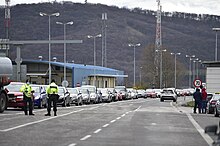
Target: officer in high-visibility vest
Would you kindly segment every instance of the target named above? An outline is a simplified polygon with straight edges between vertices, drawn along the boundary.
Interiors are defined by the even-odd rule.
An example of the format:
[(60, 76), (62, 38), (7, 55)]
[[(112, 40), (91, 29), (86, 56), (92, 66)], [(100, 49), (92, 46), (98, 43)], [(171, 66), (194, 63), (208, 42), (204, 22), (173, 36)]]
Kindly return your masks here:
[(58, 87), (55, 83), (55, 81), (53, 78), (50, 85), (49, 84), (46, 91), (48, 96), (47, 100), (48, 104), (47, 109), (47, 114), (44, 115), (47, 116), (51, 116), (51, 102), (53, 102), (53, 106), (54, 116), (57, 116), (57, 102), (59, 97), (58, 92)]
[(34, 115), (33, 112), (33, 95), (32, 86), (31, 88), (28, 78), (26, 81), (26, 84), (22, 85), (21, 89), (20, 87), (20, 92), (23, 92), (23, 101), (25, 102), (24, 109), (25, 115), (28, 115), (27, 108), (27, 103), (29, 103), (29, 115)]

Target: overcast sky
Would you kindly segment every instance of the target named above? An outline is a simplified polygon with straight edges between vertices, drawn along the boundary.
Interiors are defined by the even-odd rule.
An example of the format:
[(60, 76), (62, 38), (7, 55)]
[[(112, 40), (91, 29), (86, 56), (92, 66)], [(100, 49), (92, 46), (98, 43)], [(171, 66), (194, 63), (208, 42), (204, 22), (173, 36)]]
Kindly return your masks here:
[[(220, 17), (220, 0), (160, 0), (161, 2), (162, 7), (162, 11), (171, 12), (175, 11), (182, 12), (192, 13), (203, 14), (208, 14), (219, 15)], [(139, 7), (144, 9), (153, 10), (157, 10), (157, 4), (156, 0), (87, 0), (87, 2), (92, 3), (99, 3), (109, 5), (109, 6), (114, 5), (120, 7), (125, 7), (123, 6), (130, 8)], [(53, 0), (9, 0), (11, 1), (11, 5), (26, 3), (35, 3), (44, 2), (55, 1)], [(84, 0), (67, 0), (69, 1), (83, 3), (86, 1)], [(0, 5), (4, 5), (5, 4), (4, 0), (0, 0)], [(59, 1), (63, 1), (61, 0), (56, 0)]]

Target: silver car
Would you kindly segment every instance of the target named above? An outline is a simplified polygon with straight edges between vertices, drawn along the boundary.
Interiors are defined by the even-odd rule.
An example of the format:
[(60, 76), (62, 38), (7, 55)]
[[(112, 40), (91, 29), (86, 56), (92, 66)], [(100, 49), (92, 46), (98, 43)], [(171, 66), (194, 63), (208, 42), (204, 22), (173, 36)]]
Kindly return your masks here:
[(79, 89), (80, 88), (67, 88), (68, 92), (70, 93), (70, 97), (71, 103), (77, 105), (78, 106), (83, 104), (83, 98), (81, 93)]

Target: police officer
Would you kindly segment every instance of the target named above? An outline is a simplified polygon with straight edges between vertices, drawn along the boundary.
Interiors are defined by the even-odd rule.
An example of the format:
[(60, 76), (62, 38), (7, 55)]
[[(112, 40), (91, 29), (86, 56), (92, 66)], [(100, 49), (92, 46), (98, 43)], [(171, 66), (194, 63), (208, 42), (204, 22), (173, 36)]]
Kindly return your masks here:
[(24, 111), (25, 115), (28, 115), (27, 108), (27, 103), (29, 103), (29, 115), (34, 115), (33, 112), (33, 95), (32, 86), (31, 88), (28, 78), (26, 81), (26, 84), (22, 85), (21, 89), (20, 87), (20, 92), (23, 92), (23, 99), (25, 103), (24, 107)]
[(47, 100), (48, 104), (47, 109), (47, 114), (44, 115), (47, 116), (51, 116), (51, 102), (53, 102), (53, 106), (54, 116), (57, 116), (57, 101), (59, 97), (58, 92), (58, 87), (55, 83), (55, 81), (53, 78), (50, 85), (48, 85), (47, 89), (47, 93), (48, 97)]

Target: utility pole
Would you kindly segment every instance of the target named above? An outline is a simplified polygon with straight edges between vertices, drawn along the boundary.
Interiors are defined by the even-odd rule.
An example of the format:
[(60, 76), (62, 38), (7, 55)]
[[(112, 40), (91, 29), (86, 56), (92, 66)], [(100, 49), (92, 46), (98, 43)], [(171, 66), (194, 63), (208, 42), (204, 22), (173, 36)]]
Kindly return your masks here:
[(107, 36), (107, 23), (106, 25), (107, 17), (107, 13), (102, 13), (102, 66), (107, 67), (107, 48), (106, 50), (107, 44), (106, 46), (107, 40), (106, 41)]
[[(5, 24), (6, 38), (7, 39), (9, 40), (9, 34), (10, 20), (10, 0), (5, 0)], [(6, 56), (9, 56), (9, 45), (6, 45)]]
[[(160, 4), (160, 0), (156, 0), (157, 2), (158, 7), (157, 12), (157, 16), (156, 29), (156, 33), (155, 48), (155, 56), (154, 60), (155, 68), (156, 74), (155, 72), (154, 82), (155, 84), (156, 78), (157, 76), (158, 78), (159, 72), (159, 68), (161, 68), (162, 64), (162, 45), (161, 30), (161, 14), (162, 6)], [(162, 77), (163, 77), (161, 69), (160, 70), (160, 90), (162, 87), (162, 80), (163, 82)]]

